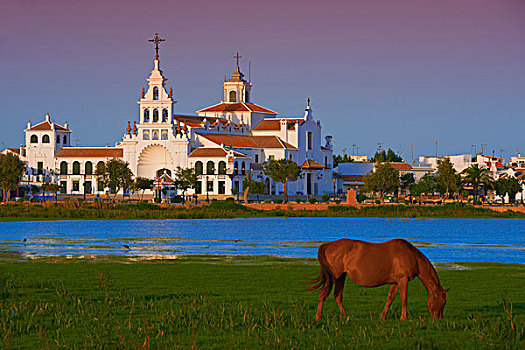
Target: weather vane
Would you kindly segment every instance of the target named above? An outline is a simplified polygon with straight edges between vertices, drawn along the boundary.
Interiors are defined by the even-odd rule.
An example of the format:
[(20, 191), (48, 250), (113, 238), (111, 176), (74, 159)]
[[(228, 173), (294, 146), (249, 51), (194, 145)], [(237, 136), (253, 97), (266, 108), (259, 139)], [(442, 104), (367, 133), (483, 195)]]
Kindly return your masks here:
[(161, 39), (158, 33), (155, 33), (155, 35), (153, 39), (148, 40), (149, 42), (153, 42), (155, 45), (155, 49), (156, 53), (155, 58), (157, 61), (159, 58), (159, 43), (160, 43), (167, 40), (165, 39)]

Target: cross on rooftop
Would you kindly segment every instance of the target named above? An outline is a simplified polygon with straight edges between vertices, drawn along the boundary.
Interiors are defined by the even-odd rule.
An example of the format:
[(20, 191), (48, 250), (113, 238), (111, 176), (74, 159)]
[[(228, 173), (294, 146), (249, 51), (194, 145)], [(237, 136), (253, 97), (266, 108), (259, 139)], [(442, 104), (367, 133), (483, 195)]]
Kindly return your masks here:
[(167, 40), (165, 39), (161, 39), (158, 33), (155, 33), (155, 35), (153, 39), (148, 40), (149, 42), (153, 42), (155, 45), (155, 49), (156, 53), (155, 58), (157, 61), (159, 58), (158, 52), (159, 50), (159, 43)]
[(236, 64), (238, 68), (239, 65), (239, 59), (243, 57), (242, 56), (241, 57), (237, 51), (236, 57), (235, 55), (234, 58), (236, 58)]

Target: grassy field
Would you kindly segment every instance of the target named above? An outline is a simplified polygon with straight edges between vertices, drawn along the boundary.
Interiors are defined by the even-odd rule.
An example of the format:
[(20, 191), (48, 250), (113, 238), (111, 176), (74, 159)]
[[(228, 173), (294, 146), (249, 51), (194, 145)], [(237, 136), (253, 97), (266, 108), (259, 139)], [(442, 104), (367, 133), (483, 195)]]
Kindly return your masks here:
[(499, 212), (486, 208), (479, 208), (459, 203), (440, 206), (397, 205), (367, 206), (360, 208), (349, 206), (331, 206), (326, 210), (295, 210), (291, 205), (282, 210), (255, 210), (231, 201), (213, 201), (208, 205), (197, 207), (184, 207), (177, 205), (162, 207), (150, 203), (105, 205), (101, 208), (87, 202), (47, 203), (45, 207), (41, 205), (17, 204), (5, 204), (0, 206), (0, 221), (64, 220), (73, 219), (101, 220), (112, 219), (128, 220), (147, 219), (202, 219), (225, 218), (268, 217), (353, 217), (396, 218), (525, 218), (525, 213), (508, 210), (503, 212)]
[(347, 281), (343, 300), (350, 314), (346, 319), (339, 314), (333, 298), (327, 299), (323, 321), (314, 321), (318, 293), (306, 291), (303, 281), (318, 274), (317, 261), (306, 259), (281, 259), (266, 257), (224, 257), (196, 256), (167, 261), (146, 262), (112, 261), (85, 261), (53, 257), (36, 261), (15, 261), (21, 257), (4, 255), (0, 262), (0, 349), (51, 348), (198, 349), (292, 349), (390, 348), (461, 349), (496, 347), (522, 350), (525, 345), (525, 266), (516, 264), (460, 263), (469, 269), (460, 270), (440, 269), (438, 273), (444, 287), (451, 287), (443, 321), (431, 321), (426, 306), (426, 292), (418, 279), (409, 283), (409, 321), (399, 322), (400, 304), (398, 295), (385, 322), (378, 318), (384, 304), (389, 287), (364, 288)]

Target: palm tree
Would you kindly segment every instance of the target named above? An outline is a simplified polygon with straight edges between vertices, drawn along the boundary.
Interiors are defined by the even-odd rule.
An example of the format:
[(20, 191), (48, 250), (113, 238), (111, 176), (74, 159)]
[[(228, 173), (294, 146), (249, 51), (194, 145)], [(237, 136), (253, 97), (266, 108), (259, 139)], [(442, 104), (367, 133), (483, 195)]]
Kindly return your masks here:
[(481, 168), (476, 164), (475, 164), (465, 169), (461, 172), (463, 185), (468, 184), (472, 186), (474, 194), (474, 203), (478, 202), (477, 201), (478, 192), (481, 185), (493, 187), (494, 180), (492, 178), (489, 169), (485, 168)]

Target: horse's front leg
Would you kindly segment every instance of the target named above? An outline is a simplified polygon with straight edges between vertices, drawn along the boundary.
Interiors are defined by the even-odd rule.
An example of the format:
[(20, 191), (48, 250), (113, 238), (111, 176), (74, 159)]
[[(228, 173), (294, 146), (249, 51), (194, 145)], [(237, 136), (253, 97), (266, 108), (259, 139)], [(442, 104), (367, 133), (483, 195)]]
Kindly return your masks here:
[(400, 297), (402, 306), (402, 314), (400, 320), (402, 321), (406, 321), (407, 319), (407, 310), (408, 290), (408, 278), (405, 277), (399, 281), (398, 280), (398, 285), (400, 293)]
[(342, 302), (343, 291), (346, 275), (346, 273), (344, 273), (335, 281), (334, 297), (341, 313), (345, 316), (346, 316), (346, 312)]
[(385, 307), (383, 311), (380, 316), (382, 318), (380, 319), (385, 319), (391, 305), (393, 301), (398, 290), (398, 285), (394, 283), (390, 285), (389, 293), (387, 299)]

